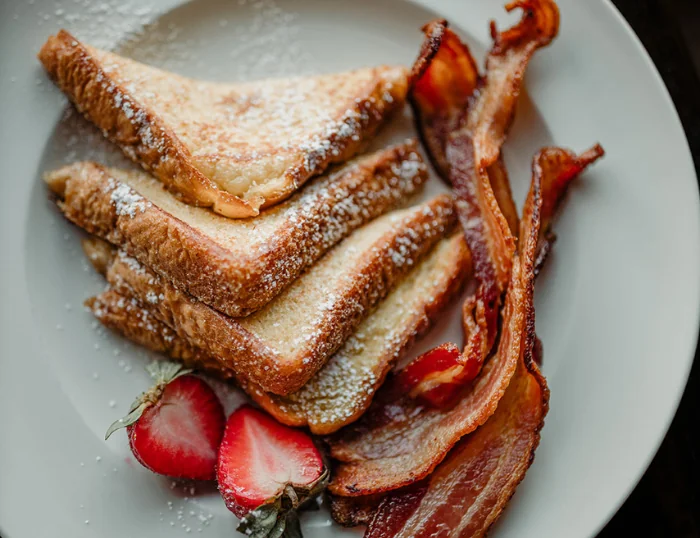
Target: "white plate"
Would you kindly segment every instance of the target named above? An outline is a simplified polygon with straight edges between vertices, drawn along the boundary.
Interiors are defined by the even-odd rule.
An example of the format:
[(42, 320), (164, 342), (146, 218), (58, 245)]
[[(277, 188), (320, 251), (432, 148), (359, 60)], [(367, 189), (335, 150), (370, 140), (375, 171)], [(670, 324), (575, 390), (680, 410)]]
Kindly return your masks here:
[[(0, 154), (3, 170), (1, 206), (2, 270), (0, 277), (0, 532), (5, 538), (175, 536), (189, 530), (213, 537), (234, 536), (235, 522), (213, 490), (202, 488), (193, 496), (135, 465), (122, 434), (103, 442), (105, 428), (146, 385), (144, 352), (92, 327), (92, 317), (80, 308), (82, 300), (102, 287), (101, 279), (88, 270), (79, 250), (79, 233), (57, 214), (39, 177), (43, 169), (85, 154), (88, 146), (112, 161), (115, 154), (93, 131), (61, 120), (65, 101), (45, 78), (34, 55), (48, 34), (63, 25), (98, 45), (111, 45), (148, 20), (159, 20), (157, 31), (131, 37), (130, 53), (187, 74), (226, 80), (330, 71), (383, 62), (412, 63), (421, 42), (420, 25), (437, 16), (447, 17), (482, 58), (488, 42), (487, 20), (510, 22), (499, 1), (311, 0), (207, 0), (175, 8), (176, 0), (156, 0), (150, 8), (137, 1), (90, 3), (86, 0), (33, 0), (0, 5)], [(544, 369), (552, 391), (551, 408), (535, 463), (492, 535), (502, 537), (585, 537), (594, 535), (614, 513), (643, 473), (663, 437), (681, 396), (695, 349), (700, 291), (700, 227), (696, 178), (680, 123), (657, 72), (627, 25), (606, 0), (561, 0), (562, 24), (560, 39), (534, 59), (514, 130), (505, 148), (517, 199), (522, 200), (528, 183), (530, 156), (542, 145), (555, 143), (581, 150), (600, 140), (609, 155), (578, 183), (557, 226), (560, 240), (537, 289), (537, 324), (546, 349)], [(333, 527), (325, 511), (304, 518), (307, 538), (354, 533)], [(459, 338), (455, 322), (442, 324), (431, 341)], [(408, 123), (400, 122), (393, 135), (405, 135)]]

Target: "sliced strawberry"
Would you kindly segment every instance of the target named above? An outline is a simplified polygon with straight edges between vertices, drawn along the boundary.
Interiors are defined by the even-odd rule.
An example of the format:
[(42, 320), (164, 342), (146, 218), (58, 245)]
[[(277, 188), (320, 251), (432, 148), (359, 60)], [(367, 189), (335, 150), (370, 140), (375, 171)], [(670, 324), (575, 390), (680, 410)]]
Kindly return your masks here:
[(434, 407), (444, 407), (450, 405), (463, 387), (479, 373), (480, 365), (479, 361), (469, 360), (455, 344), (447, 343), (432, 349), (419, 356), (406, 366), (397, 376), (396, 382), (402, 391)]
[(135, 400), (128, 416), (115, 422), (107, 432), (106, 438), (119, 428), (126, 427), (132, 452), (139, 462), (153, 472), (171, 477), (201, 480), (214, 480), (218, 449), (225, 428), (225, 416), (221, 402), (206, 382), (174, 363), (156, 362), (147, 368), (156, 381), (155, 386)]
[(295, 510), (322, 492), (326, 485), (328, 474), (319, 451), (310, 437), (301, 431), (282, 425), (263, 412), (250, 406), (242, 406), (229, 417), (219, 452), (217, 471), (218, 486), (228, 508), (240, 518), (244, 517), (239, 530), (253, 536), (299, 536), (299, 528)]

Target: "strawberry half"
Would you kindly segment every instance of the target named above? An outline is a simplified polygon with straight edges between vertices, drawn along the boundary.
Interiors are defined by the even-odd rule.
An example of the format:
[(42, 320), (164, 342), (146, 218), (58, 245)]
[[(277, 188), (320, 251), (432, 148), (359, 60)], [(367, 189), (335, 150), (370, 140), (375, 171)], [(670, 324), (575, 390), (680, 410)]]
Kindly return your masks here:
[(243, 519), (238, 530), (255, 538), (289, 536), (301, 536), (296, 510), (305, 503), (313, 499), (325, 489), (328, 479), (328, 472), (319, 451), (310, 437), (301, 431), (282, 425), (262, 411), (246, 405), (239, 408), (229, 417), (219, 452), (217, 476), (219, 490), (229, 509), (238, 517)]
[(153, 472), (170, 477), (200, 480), (214, 480), (218, 448), (224, 432), (225, 416), (221, 402), (207, 383), (178, 364), (160, 361), (146, 367), (156, 384), (148, 391), (142, 394), (132, 405), (128, 415), (112, 424), (106, 435), (106, 439), (116, 430), (126, 426), (132, 452), (140, 463)]

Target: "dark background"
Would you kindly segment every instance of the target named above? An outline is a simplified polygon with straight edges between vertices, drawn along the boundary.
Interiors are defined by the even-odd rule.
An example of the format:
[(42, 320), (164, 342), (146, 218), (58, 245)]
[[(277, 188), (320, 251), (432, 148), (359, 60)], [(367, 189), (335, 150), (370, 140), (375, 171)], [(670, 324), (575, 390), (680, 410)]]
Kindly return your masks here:
[[(658, 453), (641, 481), (620, 510), (600, 534), (598, 538), (628, 537), (665, 537), (700, 538), (700, 419), (700, 360), (696, 351), (696, 359), (687, 388), (674, 421)], [(700, 0), (613, 0), (640, 38), (664, 79), (681, 117), (693, 154), (696, 170), (700, 171), (700, 58)], [(660, 367), (663, 367), (663, 357), (659, 357)]]

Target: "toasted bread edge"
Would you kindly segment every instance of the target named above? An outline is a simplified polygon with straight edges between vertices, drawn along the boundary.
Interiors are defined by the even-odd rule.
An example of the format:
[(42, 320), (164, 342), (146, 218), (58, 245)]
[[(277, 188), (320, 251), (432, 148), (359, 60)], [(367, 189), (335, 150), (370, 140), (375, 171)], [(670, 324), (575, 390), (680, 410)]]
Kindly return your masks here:
[(310, 149), (295, 168), (287, 170), (285, 188), (268, 195), (256, 194), (243, 198), (225, 191), (197, 168), (190, 152), (172, 130), (168, 128), (154, 112), (142, 104), (122, 85), (116, 83), (86, 46), (65, 30), (60, 30), (56, 35), (50, 36), (40, 50), (38, 57), (49, 75), (80, 112), (97, 126), (107, 138), (119, 146), (128, 157), (150, 171), (167, 187), (188, 204), (210, 208), (217, 213), (230, 218), (247, 218), (257, 216), (262, 208), (276, 204), (287, 198), (309, 179), (324, 172), (332, 163), (343, 162), (355, 154), (395, 110), (404, 105), (407, 89), (407, 78), (388, 80), (388, 71), (380, 74), (370, 94), (353, 102), (344, 117), (339, 119), (337, 132), (330, 133), (327, 143), (316, 149)]
[[(317, 207), (304, 213), (302, 222), (288, 222), (275, 237), (264, 255), (256, 259), (237, 253), (236, 257), (205, 234), (146, 200), (129, 188), (115, 194), (122, 184), (112, 177), (108, 169), (96, 163), (85, 162), (72, 164), (46, 174), (44, 178), (59, 199), (59, 206), (66, 218), (89, 232), (125, 249), (128, 253), (183, 290), (216, 309), (232, 317), (247, 315), (263, 307), (338, 241), (363, 224), (389, 210), (417, 191), (427, 180), (427, 170), (413, 140), (358, 159), (337, 171), (333, 177), (320, 179), (329, 183), (327, 196), (318, 196)], [(322, 229), (329, 220), (334, 220), (333, 233), (318, 238), (317, 230)], [(411, 162), (411, 172), (405, 175), (395, 169)], [(342, 213), (350, 204), (358, 207), (357, 215)], [(127, 206), (119, 206), (120, 199), (143, 201)], [(274, 273), (275, 279), (265, 278)], [(297, 195), (302, 200), (304, 191)], [(296, 203), (293, 197), (288, 203)]]

